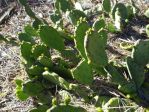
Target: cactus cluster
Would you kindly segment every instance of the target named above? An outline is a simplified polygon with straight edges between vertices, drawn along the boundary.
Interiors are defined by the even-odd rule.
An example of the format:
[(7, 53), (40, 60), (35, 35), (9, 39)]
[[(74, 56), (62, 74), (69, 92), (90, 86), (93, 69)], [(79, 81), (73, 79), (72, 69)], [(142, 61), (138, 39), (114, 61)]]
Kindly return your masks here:
[(137, 6), (135, 4), (133, 0), (130, 0), (130, 4), (125, 5), (125, 4), (118, 2), (115, 3), (113, 7), (112, 6), (111, 1), (109, 0), (103, 0), (102, 7), (103, 5), (103, 10), (111, 16), (114, 21), (114, 24), (117, 30), (119, 31), (123, 30), (123, 29), (131, 18), (137, 14), (138, 14), (139, 10)]
[[(105, 78), (110, 80), (114, 86), (114, 88), (122, 94), (119, 95), (125, 99), (128, 99), (123, 102), (130, 102), (128, 98), (132, 100), (137, 103), (142, 103), (146, 106), (149, 102), (148, 94), (149, 92), (146, 88), (149, 88), (148, 83), (145, 78), (145, 73), (146, 67), (149, 62), (149, 41), (141, 41), (136, 44), (133, 49), (132, 56), (127, 58), (125, 62), (126, 64), (122, 66), (118, 66), (113, 63), (115, 62), (110, 62), (107, 55), (106, 50), (108, 35), (108, 26), (105, 20), (105, 16), (98, 18), (92, 25), (88, 18), (88, 17), (83, 11), (73, 8), (73, 3), (67, 0), (55, 0), (55, 13), (51, 17), (52, 22), (55, 24), (61, 19), (63, 13), (67, 14), (71, 23), (72, 23), (74, 28), (74, 32), (69, 38), (69, 34), (66, 33), (64, 27), (61, 27), (61, 32), (58, 27), (54, 27), (50, 26), (42, 19), (37, 18), (30, 8), (27, 4), (26, 0), (20, 0), (20, 3), (24, 6), (26, 11), (29, 16), (35, 20), (32, 25), (25, 26), (23, 33), (20, 33), (18, 37), (20, 41), (21, 54), (23, 63), (29, 78), (29, 80), (25, 82), (20, 80), (16, 80), (16, 94), (18, 98), (24, 101), (29, 97), (34, 97), (39, 101), (39, 106), (29, 111), (32, 112), (36, 111), (43, 112), (86, 112), (85, 108), (74, 106), (71, 102), (71, 93), (75, 96), (81, 97), (86, 103), (93, 102), (92, 100), (96, 100), (97, 104), (95, 105), (99, 111), (104, 111), (104, 109), (113, 106), (118, 106), (120, 98), (113, 98), (110, 96), (104, 96), (100, 98), (99, 93), (92, 89), (92, 85), (94, 82), (94, 78), (96, 73)], [(133, 1), (130, 6), (126, 6), (121, 3), (116, 3), (112, 9), (110, 0), (103, 0), (102, 4), (103, 6), (104, 13), (111, 15), (114, 21), (117, 28), (121, 30), (124, 24), (120, 24), (134, 14), (135, 7)], [(76, 45), (70, 48), (66, 45), (67, 41), (75, 42), (73, 43)], [(65, 95), (61, 95), (60, 90), (64, 90)], [(113, 109), (109, 112), (116, 112), (118, 109)], [(60, 96), (63, 98), (56, 98)], [(127, 75), (122, 74), (126, 73)], [(123, 109), (120, 111), (124, 111)]]

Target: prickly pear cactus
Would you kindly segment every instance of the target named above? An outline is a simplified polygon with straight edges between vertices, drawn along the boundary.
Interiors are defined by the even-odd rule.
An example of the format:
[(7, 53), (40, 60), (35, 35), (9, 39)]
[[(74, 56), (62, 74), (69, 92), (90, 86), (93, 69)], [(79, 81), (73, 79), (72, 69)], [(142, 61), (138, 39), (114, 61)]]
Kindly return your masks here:
[[(93, 79), (92, 69), (91, 68), (85, 60), (82, 60), (77, 66), (77, 67), (72, 70), (73, 77), (78, 81), (84, 84), (86, 84), (90, 85), (92, 83)], [(85, 77), (87, 78), (84, 78)]]
[(103, 28), (105, 28), (106, 24), (104, 20), (105, 19), (97, 19), (94, 23), (92, 28), (96, 31), (98, 31), (102, 29)]
[(45, 67), (48, 67), (49, 69), (52, 68), (53, 64), (51, 59), (43, 54), (40, 56), (39, 56), (37, 60), (38, 60), (40, 64), (41, 64)]
[(32, 18), (35, 19), (36, 18), (35, 13), (31, 10), (30, 6), (26, 5), (25, 8), (26, 13)]
[(149, 101), (149, 83), (148, 82), (144, 82), (144, 84), (142, 86), (142, 91), (144, 94), (144, 98), (145, 96), (146, 101)]
[[(105, 112), (123, 112), (129, 110), (126, 108), (120, 108), (118, 107), (123, 107), (125, 103), (127, 106), (132, 106), (131, 102), (129, 100), (116, 97), (111, 98), (103, 107), (104, 109), (105, 107)], [(135, 110), (132, 108), (128, 109), (132, 112)]]
[(48, 112), (87, 112), (84, 108), (80, 107), (76, 107), (71, 105), (58, 105), (54, 106), (51, 108), (46, 111)]
[(120, 74), (116, 67), (114, 67), (112, 63), (109, 63), (105, 68), (105, 69), (108, 74), (107, 74), (111, 79), (111, 81), (117, 84), (126, 84), (127, 82), (122, 74)]
[(134, 81), (137, 88), (140, 88), (143, 83), (145, 79), (144, 68), (144, 66), (141, 66), (135, 63), (135, 62), (132, 58), (128, 57), (127, 60), (127, 68), (130, 76), (133, 81)]
[(57, 14), (56, 12), (50, 15), (50, 20), (51, 18), (52, 22), (56, 24), (59, 20), (60, 22), (62, 18), (60, 14)]
[(53, 73), (48, 72), (50, 71), (46, 71), (44, 72), (43, 73), (43, 77), (53, 83), (60, 86), (61, 87), (67, 90), (69, 90), (69, 84), (66, 80), (59, 76), (57, 76), (59, 75), (53, 72)]
[[(140, 88), (143, 83), (145, 79), (144, 67), (149, 63), (149, 41), (147, 40), (143, 40), (145, 41), (138, 41), (135, 46), (132, 53), (132, 58), (128, 57), (127, 60), (127, 68), (130, 76), (133, 81), (134, 81), (137, 88)], [(145, 53), (142, 53), (143, 52)]]
[(43, 26), (41, 26), (39, 32), (41, 40), (50, 48), (53, 48), (60, 51), (64, 49), (64, 43), (63, 39), (57, 30), (56, 30), (52, 27), (45, 25)]
[(134, 15), (133, 9), (132, 5), (127, 4), (126, 6), (128, 14), (128, 18), (131, 19)]
[(68, 0), (56, 0), (55, 3), (55, 8), (60, 11), (64, 12), (69, 11), (72, 9), (72, 5), (70, 1)]
[(86, 32), (89, 28), (89, 26), (86, 20), (84, 19), (86, 18), (82, 19), (84, 18), (80, 18), (80, 22), (79, 20), (77, 27), (76, 25), (75, 35), (75, 39), (74, 37), (75, 43), (75, 45), (79, 52), (82, 56), (83, 58), (87, 58), (86, 57), (84, 46), (84, 41), (86, 33)]
[(44, 88), (43, 88), (41, 83), (38, 81), (29, 81), (23, 84), (23, 92), (29, 95), (30, 96), (35, 96), (41, 92), (42, 92)]
[(39, 44), (36, 44), (32, 46), (32, 50), (31, 50), (34, 57), (36, 59), (42, 54), (50, 58), (50, 56), (51, 58), (50, 53), (47, 46), (43, 44), (37, 45)]
[(52, 102), (52, 93), (50, 91), (46, 92), (45, 91), (40, 93), (37, 95), (37, 97), (40, 103), (41, 102), (43, 104), (51, 104)]
[(20, 4), (24, 6), (26, 12), (31, 18), (36, 19), (38, 18), (36, 17), (34, 12), (32, 11), (30, 7), (27, 3), (27, 0), (19, 0), (20, 3), (22, 3)]
[(121, 18), (124, 20), (128, 18), (128, 14), (127, 9), (125, 5), (121, 3), (119, 3), (115, 4), (115, 6), (113, 8), (111, 14), (112, 12), (112, 16), (115, 21), (115, 13), (118, 7), (120, 14)]
[(25, 42), (24, 40), (21, 44), (21, 54), (23, 58), (24, 58), (26, 62), (31, 62), (35, 59), (33, 59), (31, 50), (32, 48), (32, 44), (29, 42)]
[(37, 30), (38, 30), (40, 25), (43, 25), (43, 22), (40, 20), (39, 19), (35, 19), (33, 23), (32, 22), (32, 27)]
[(29, 110), (29, 112), (47, 112), (45, 111), (49, 109), (50, 108), (46, 105), (40, 105), (36, 108), (32, 108), (34, 109)]
[(137, 92), (137, 90), (136, 86), (134, 82), (126, 82), (124, 85), (124, 83), (119, 85), (118, 88), (120, 91), (126, 94), (133, 94)]
[(74, 53), (76, 52), (72, 49), (66, 49), (62, 51), (61, 50), (61, 55), (65, 60), (69, 60), (68, 63), (70, 68), (74, 68), (73, 67), (77, 66), (78, 62), (79, 64), (80, 59), (78, 55), (76, 54), (78, 53)]
[(29, 78), (41, 77), (41, 75), (44, 70), (45, 69), (41, 66), (37, 65), (32, 65), (30, 66), (26, 65), (26, 68)]
[(103, 8), (105, 12), (109, 13), (111, 10), (111, 1), (109, 0), (103, 0), (102, 3)]
[(19, 33), (19, 36), (18, 37), (21, 42), (23, 41), (27, 42), (31, 42), (32, 44), (35, 43), (32, 37), (26, 33)]
[(143, 66), (147, 66), (145, 65), (149, 63), (149, 41), (148, 40), (144, 40), (144, 42), (142, 39), (140, 42), (139, 40), (137, 44), (136, 42), (136, 45), (133, 50), (132, 55), (133, 60), (134, 58), (135, 63), (139, 65), (145, 67)]
[(23, 81), (18, 79), (16, 81), (15, 79), (16, 87), (16, 93), (17, 99), (18, 97), (21, 101), (25, 101), (29, 96), (29, 95), (23, 92), (23, 87), (22, 89)]
[(38, 34), (36, 30), (30, 25), (29, 24), (25, 26), (24, 29), (25, 33), (26, 33), (31, 36), (38, 36)]
[(107, 40), (107, 36), (105, 31), (103, 30), (99, 31), (101, 32), (96, 32), (91, 29), (87, 32), (87, 33), (85, 37), (85, 42), (84, 40), (85, 44), (84, 42), (87, 58), (88, 56), (88, 63), (99, 67), (106, 66), (108, 64), (108, 60), (105, 50), (105, 48)]
[(69, 17), (73, 25), (77, 25), (77, 20), (78, 22), (80, 18), (87, 18), (87, 17), (84, 12), (83, 12), (79, 10), (73, 9), (75, 10), (71, 10), (69, 13)]
[(115, 14), (115, 19), (114, 24), (117, 30), (120, 31), (123, 29), (122, 19), (119, 8), (117, 8)]
[(146, 33), (149, 38), (149, 23), (146, 27)]

